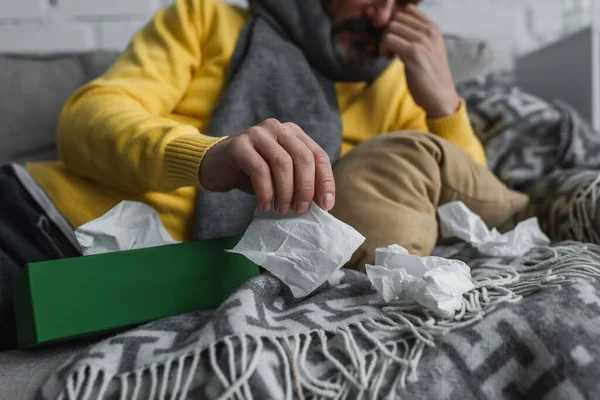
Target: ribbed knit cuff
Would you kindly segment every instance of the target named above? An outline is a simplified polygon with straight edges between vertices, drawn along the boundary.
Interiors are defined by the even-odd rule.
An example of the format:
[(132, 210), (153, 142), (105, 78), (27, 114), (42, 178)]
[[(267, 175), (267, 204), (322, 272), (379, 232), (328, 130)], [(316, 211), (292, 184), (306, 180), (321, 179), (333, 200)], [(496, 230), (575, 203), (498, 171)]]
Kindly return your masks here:
[(467, 127), (471, 130), (469, 120), (465, 103), (463, 99), (461, 99), (458, 109), (452, 114), (445, 117), (433, 119), (427, 119), (428, 127), (431, 132), (443, 138), (454, 142), (454, 138), (464, 134), (465, 127)]
[(481, 143), (475, 134), (471, 125), (468, 114), (466, 104), (462, 98), (459, 107), (455, 113), (443, 118), (431, 119), (427, 120), (429, 131), (434, 134), (453, 143), (469, 154), (476, 162), (484, 166), (488, 165), (487, 164), (485, 153)]
[(227, 137), (212, 137), (199, 134), (197, 135), (185, 135), (174, 139), (166, 146), (165, 153), (165, 166), (170, 181), (176, 187), (195, 186), (200, 188), (199, 169), (205, 155), (213, 146)]

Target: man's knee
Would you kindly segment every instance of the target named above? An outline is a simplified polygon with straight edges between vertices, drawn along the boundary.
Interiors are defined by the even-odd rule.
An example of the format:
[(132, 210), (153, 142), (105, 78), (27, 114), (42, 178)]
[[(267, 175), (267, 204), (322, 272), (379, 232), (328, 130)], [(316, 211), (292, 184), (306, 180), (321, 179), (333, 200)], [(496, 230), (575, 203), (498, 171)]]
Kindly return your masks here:
[(339, 164), (345, 165), (350, 159), (353, 162), (363, 163), (376, 162), (382, 158), (396, 158), (400, 156), (412, 158), (430, 157), (438, 163), (441, 156), (441, 151), (439, 143), (442, 139), (438, 138), (432, 134), (424, 132), (414, 131), (400, 131), (379, 135), (357, 146), (340, 160)]
[(429, 255), (437, 240), (437, 207), (451, 201), (462, 201), (491, 227), (502, 224), (527, 204), (527, 196), (510, 190), (486, 168), (476, 163), (468, 154), (452, 143), (428, 133), (416, 132), (399, 132), (379, 136), (358, 146), (339, 161), (334, 170), (337, 188), (335, 205), (332, 214), (361, 232), (367, 239), (352, 261), (352, 267), (363, 269), (365, 262), (373, 262), (375, 248), (399, 243), (415, 255)]
[(442, 150), (433, 135), (427, 133), (412, 131), (405, 131), (380, 135), (358, 146), (340, 160), (334, 170), (336, 184), (341, 190), (337, 197), (348, 195), (352, 199), (356, 199), (356, 194), (366, 192), (371, 194), (375, 191), (382, 196), (396, 199), (408, 189), (413, 192), (417, 190), (420, 194), (434, 197), (438, 196), (440, 180), (439, 165), (442, 159)]
[(441, 153), (435, 141), (429, 137), (433, 135), (417, 132), (403, 132), (382, 135), (360, 145), (340, 160), (334, 171), (337, 186), (336, 203), (332, 214), (355, 228), (366, 237), (365, 243), (354, 256), (350, 263), (351, 267), (364, 270), (364, 263), (373, 263), (375, 248), (393, 244), (401, 244), (414, 254), (428, 255), (435, 244), (437, 237), (436, 206), (441, 187), (439, 164)]

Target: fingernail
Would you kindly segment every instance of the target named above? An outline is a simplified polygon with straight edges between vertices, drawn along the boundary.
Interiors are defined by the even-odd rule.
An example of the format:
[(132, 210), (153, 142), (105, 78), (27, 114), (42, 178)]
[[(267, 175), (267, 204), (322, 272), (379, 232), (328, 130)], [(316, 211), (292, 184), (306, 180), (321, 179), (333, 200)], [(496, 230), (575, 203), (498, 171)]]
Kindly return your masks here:
[(286, 215), (289, 211), (289, 205), (285, 205), (278, 208), (277, 211), (278, 215), (282, 216)]
[(271, 210), (271, 203), (267, 203), (263, 204), (261, 208), (263, 212), (267, 213), (268, 212)]
[(330, 192), (329, 192), (325, 194), (323, 200), (323, 204), (326, 210), (328, 211), (332, 209), (334, 205), (334, 195)]
[(302, 202), (298, 204), (297, 204), (295, 208), (295, 212), (298, 214), (303, 214), (307, 212), (310, 206), (310, 203), (308, 202)]

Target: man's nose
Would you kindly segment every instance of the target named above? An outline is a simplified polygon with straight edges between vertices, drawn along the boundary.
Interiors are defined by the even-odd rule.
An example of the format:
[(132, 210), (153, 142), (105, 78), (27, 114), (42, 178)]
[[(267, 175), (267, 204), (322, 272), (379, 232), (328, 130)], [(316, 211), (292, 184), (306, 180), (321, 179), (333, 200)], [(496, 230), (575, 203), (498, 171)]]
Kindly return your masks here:
[(374, 26), (378, 28), (382, 28), (388, 25), (392, 17), (395, 7), (396, 0), (374, 0), (366, 9), (366, 14), (371, 20)]

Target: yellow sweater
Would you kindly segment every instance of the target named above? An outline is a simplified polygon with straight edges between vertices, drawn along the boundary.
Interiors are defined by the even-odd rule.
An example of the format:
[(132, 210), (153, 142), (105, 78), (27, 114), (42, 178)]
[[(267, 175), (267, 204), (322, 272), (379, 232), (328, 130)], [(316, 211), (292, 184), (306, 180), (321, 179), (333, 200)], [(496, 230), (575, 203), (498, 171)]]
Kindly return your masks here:
[[(175, 4), (160, 11), (151, 22), (138, 33), (120, 59), (102, 76), (78, 90), (66, 104), (60, 117), (58, 132), (58, 144), (61, 162), (28, 163), (28, 170), (71, 224), (75, 228), (99, 217), (123, 200), (142, 201), (156, 209), (167, 230), (178, 240), (191, 240), (193, 232), (193, 217), (195, 192), (199, 182), (198, 171), (204, 154), (216, 140), (202, 134), (224, 87), (230, 60), (240, 33), (248, 17), (247, 12), (218, 0), (177, 0)], [(401, 130), (429, 131), (455, 143), (466, 151), (479, 163), (485, 164), (484, 152), (469, 123), (464, 103), (454, 115), (436, 120), (427, 120), (424, 111), (416, 105), (407, 88), (403, 65), (395, 61), (371, 87), (358, 83), (336, 84), (343, 123), (343, 154), (355, 145), (382, 133)]]

